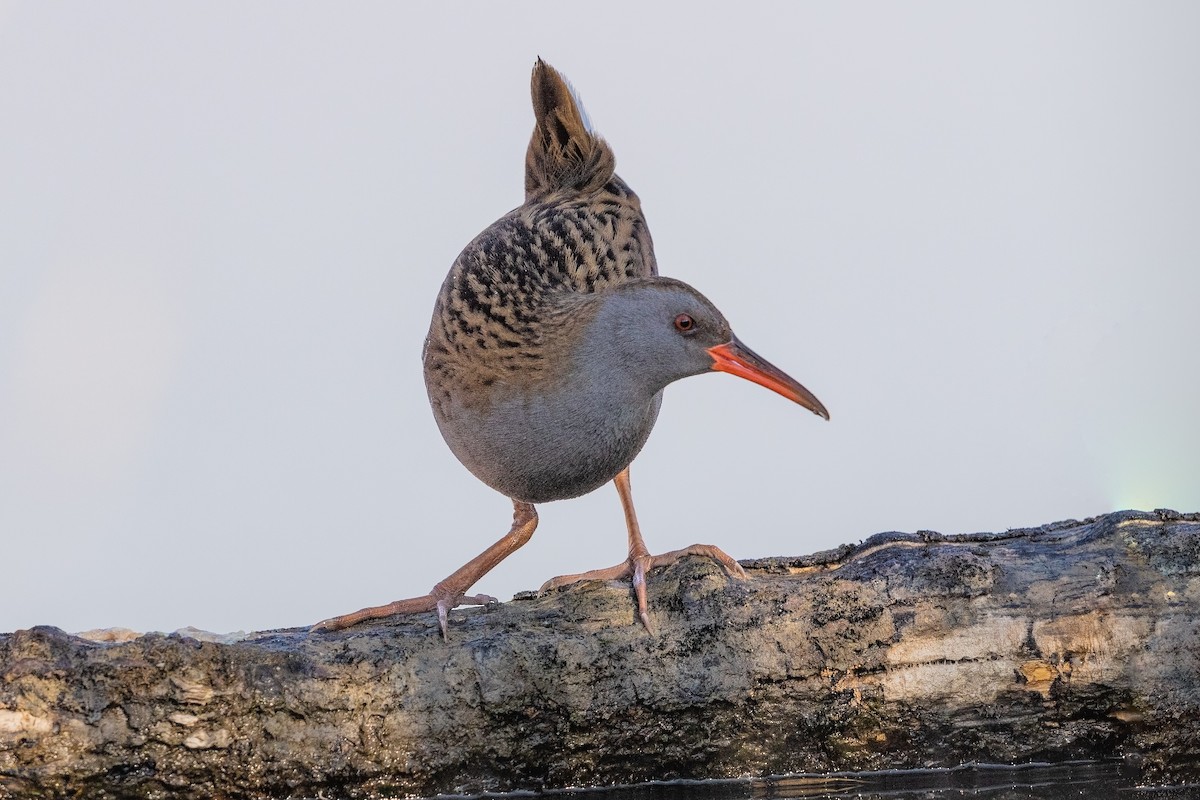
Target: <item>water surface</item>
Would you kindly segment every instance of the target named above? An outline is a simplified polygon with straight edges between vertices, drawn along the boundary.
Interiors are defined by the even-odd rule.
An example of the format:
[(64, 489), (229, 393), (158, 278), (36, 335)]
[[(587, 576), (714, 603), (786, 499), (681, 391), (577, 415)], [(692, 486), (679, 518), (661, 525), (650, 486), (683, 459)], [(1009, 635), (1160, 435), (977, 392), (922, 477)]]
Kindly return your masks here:
[(864, 800), (948, 800), (952, 798), (986, 798), (992, 800), (1172, 800), (1200, 800), (1200, 785), (1163, 787), (1141, 785), (1138, 771), (1120, 762), (1071, 762), (1017, 766), (993, 765), (970, 765), (949, 769), (900, 770), (820, 775), (777, 776), (772, 778), (695, 781), (665, 781), (613, 787), (485, 795), (490, 798), (520, 798), (539, 797), (584, 800), (840, 800), (853, 798)]

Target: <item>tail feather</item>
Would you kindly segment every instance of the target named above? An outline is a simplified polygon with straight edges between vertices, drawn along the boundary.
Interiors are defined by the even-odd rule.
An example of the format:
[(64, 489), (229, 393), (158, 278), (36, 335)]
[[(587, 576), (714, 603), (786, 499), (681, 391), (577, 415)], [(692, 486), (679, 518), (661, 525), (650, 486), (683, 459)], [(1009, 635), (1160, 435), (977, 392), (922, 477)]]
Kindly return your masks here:
[(609, 145), (593, 131), (588, 117), (571, 86), (560, 73), (539, 58), (533, 69), (531, 89), (535, 121), (535, 127), (527, 153), (525, 182), (526, 200), (561, 191), (585, 193), (599, 190), (611, 180), (615, 167), (615, 158)]

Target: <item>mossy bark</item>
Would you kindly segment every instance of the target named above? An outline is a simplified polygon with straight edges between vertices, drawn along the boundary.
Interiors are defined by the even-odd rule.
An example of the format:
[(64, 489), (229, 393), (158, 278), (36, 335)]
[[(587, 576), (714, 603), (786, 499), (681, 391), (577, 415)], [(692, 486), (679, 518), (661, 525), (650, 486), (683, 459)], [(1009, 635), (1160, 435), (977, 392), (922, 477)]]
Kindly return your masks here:
[(731, 580), (709, 560), (688, 559), (651, 577), (652, 634), (637, 624), (628, 585), (595, 583), (452, 615), (449, 644), (442, 641), (432, 613), (313, 636), (302, 630), (263, 631), (229, 644), (153, 634), (118, 643), (99, 644), (44, 627), (0, 636), (0, 797), (79, 795), (94, 797), (361, 797), (529, 789), (689, 778), (1114, 757), (1137, 760), (1152, 781), (1200, 780), (1200, 515), (1123, 512), (1007, 533), (958, 536), (889, 533), (817, 556), (746, 561), (748, 580)]

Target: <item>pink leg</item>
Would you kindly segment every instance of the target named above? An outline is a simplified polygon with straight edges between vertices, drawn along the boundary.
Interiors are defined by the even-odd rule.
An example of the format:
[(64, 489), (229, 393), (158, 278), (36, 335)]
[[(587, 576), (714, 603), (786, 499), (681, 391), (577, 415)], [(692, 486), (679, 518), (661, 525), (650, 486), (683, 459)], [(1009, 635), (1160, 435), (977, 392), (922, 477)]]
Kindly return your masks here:
[(465, 604), (483, 604), (495, 602), (495, 598), (484, 595), (469, 596), (465, 594), (468, 589), (509, 555), (529, 541), (537, 525), (538, 519), (534, 505), (514, 500), (514, 519), (511, 529), (505, 536), (451, 575), (437, 583), (426, 596), (396, 601), (387, 605), (365, 608), (355, 612), (327, 619), (312, 626), (311, 631), (333, 631), (343, 629), (365, 621), (389, 617), (394, 615), (418, 613), (433, 610), (437, 611), (443, 637), (447, 638), (447, 614), (450, 609)]
[(648, 631), (652, 631), (646, 595), (646, 576), (651, 569), (670, 565), (688, 555), (696, 555), (711, 558), (719, 563), (729, 575), (745, 578), (745, 572), (737, 562), (717, 547), (711, 545), (695, 544), (685, 548), (655, 556), (650, 555), (640, 532), (632, 499), (628, 466), (613, 479), (622, 502), (627, 525), (629, 545), (629, 555), (626, 561), (612, 567), (552, 578), (541, 587), (542, 593), (577, 582), (593, 580), (616, 580), (631, 576), (637, 602), (639, 618)]

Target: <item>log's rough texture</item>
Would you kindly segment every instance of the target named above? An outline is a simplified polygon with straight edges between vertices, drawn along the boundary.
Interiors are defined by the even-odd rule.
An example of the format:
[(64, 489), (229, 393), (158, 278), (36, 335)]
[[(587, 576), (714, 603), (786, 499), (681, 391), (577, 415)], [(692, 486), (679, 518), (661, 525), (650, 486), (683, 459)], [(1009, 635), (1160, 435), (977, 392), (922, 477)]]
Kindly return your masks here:
[(750, 579), (735, 582), (709, 561), (692, 558), (655, 575), (649, 586), (654, 634), (637, 625), (627, 585), (596, 583), (453, 615), (449, 643), (442, 642), (432, 613), (318, 636), (295, 630), (261, 632), (229, 645), (156, 634), (104, 645), (43, 627), (0, 636), (0, 798), (78, 794), (93, 797), (362, 797), (592, 785), (679, 777), (696, 778), (1120, 756), (1140, 763), (1151, 781), (1186, 781), (1200, 776), (1200, 514), (1125, 512), (1004, 533), (959, 536), (889, 533), (818, 556), (745, 561)]

